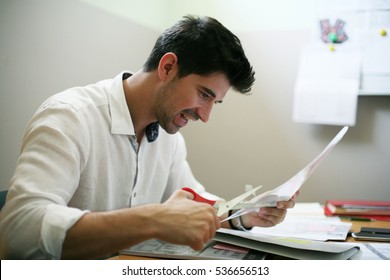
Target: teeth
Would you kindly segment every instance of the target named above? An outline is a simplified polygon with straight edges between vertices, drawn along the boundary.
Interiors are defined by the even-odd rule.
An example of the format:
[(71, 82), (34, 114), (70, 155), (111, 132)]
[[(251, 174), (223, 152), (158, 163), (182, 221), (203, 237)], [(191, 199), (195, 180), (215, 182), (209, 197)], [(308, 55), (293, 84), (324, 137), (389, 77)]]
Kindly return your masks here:
[(188, 118), (186, 118), (186, 117), (182, 112), (181, 116), (183, 120), (187, 123), (188, 122)]

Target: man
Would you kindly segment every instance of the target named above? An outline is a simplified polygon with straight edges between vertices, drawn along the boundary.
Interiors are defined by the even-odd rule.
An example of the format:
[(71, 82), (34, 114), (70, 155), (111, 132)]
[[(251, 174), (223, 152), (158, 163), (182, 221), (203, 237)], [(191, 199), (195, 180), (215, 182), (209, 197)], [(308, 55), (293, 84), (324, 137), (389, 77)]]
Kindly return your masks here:
[(247, 94), (254, 82), (254, 74), (241, 46), (239, 39), (217, 21), (208, 17), (200, 18), (187, 16), (167, 30), (160, 36), (142, 70), (135, 73), (122, 72), (115, 78), (84, 87), (72, 88), (53, 96), (44, 102), (35, 114), (27, 127), (15, 173), (11, 180), (7, 201), (0, 217), (1, 258), (57, 259), (62, 258), (93, 258), (105, 256), (148, 239), (155, 238), (169, 242), (188, 245), (199, 251), (219, 227), (249, 228), (255, 225), (271, 226), (281, 222), (286, 214), (286, 209), (294, 206), (294, 200), (279, 203), (277, 208), (265, 208), (242, 217), (230, 224), (220, 222), (227, 214), (217, 218), (214, 208), (207, 204), (195, 202), (191, 193), (179, 189), (187, 185), (202, 195), (212, 197), (193, 176), (186, 160), (186, 150), (183, 137), (178, 131), (190, 121), (200, 120), (207, 123), (213, 104), (222, 102), (229, 88)]

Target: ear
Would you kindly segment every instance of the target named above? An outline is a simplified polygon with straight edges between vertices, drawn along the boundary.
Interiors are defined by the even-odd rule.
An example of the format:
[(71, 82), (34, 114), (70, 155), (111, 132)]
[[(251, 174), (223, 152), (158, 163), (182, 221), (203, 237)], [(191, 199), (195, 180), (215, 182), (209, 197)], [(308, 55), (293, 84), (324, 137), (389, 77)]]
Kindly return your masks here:
[(160, 60), (158, 68), (158, 73), (160, 80), (164, 81), (171, 78), (175, 77), (177, 73), (178, 67), (178, 59), (175, 53), (170, 52), (165, 54), (164, 54)]

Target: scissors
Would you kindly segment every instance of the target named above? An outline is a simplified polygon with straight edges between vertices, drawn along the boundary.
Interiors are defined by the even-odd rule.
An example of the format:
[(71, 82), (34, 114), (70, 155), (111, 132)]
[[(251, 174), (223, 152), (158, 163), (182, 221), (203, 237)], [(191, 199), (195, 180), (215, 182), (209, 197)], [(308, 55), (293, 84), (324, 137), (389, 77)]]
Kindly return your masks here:
[(220, 216), (219, 217), (225, 213), (230, 210), (246, 208), (253, 208), (256, 206), (252, 203), (249, 203), (243, 202), (246, 198), (253, 194), (263, 186), (258, 186), (226, 202), (224, 201), (220, 201), (210, 200), (203, 197), (197, 193), (192, 189), (188, 187), (185, 187), (181, 189), (183, 190), (192, 193), (194, 196), (194, 201), (205, 203), (212, 205), (213, 207), (217, 209), (217, 216)]

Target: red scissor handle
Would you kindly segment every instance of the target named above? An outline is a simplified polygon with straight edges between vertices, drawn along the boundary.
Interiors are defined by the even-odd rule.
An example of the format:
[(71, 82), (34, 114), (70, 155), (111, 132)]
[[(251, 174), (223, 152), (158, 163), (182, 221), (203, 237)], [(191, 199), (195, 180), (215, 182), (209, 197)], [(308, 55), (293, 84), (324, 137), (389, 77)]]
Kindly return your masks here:
[(188, 187), (183, 187), (182, 190), (192, 193), (194, 196), (194, 201), (206, 203), (212, 205), (213, 207), (216, 202), (215, 200), (210, 200), (205, 198), (201, 196), (192, 189)]

